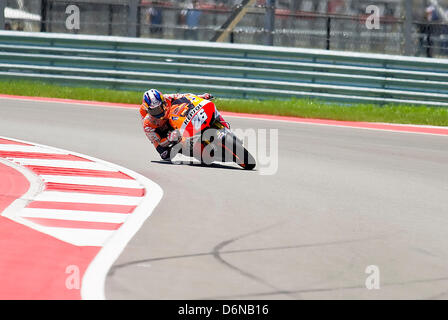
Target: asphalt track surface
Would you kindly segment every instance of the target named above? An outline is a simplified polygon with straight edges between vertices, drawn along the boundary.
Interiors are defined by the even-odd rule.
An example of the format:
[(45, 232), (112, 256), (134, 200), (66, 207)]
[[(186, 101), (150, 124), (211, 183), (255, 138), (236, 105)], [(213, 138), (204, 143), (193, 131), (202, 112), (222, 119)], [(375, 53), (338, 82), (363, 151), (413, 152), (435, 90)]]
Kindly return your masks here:
[[(164, 189), (164, 198), (112, 267), (106, 281), (106, 298), (111, 299), (399, 299), (448, 299), (448, 242), (446, 236), (448, 225), (448, 138), (441, 136), (357, 129), (294, 123), (228, 118), (234, 128), (279, 129), (279, 168), (275, 175), (260, 175), (258, 171), (247, 172), (234, 166), (173, 165), (159, 162), (158, 156), (144, 135), (137, 110), (80, 105), (0, 99), (0, 135), (53, 146), (82, 153), (124, 166), (148, 177)], [(366, 290), (366, 267), (376, 265), (380, 271), (380, 290)]]

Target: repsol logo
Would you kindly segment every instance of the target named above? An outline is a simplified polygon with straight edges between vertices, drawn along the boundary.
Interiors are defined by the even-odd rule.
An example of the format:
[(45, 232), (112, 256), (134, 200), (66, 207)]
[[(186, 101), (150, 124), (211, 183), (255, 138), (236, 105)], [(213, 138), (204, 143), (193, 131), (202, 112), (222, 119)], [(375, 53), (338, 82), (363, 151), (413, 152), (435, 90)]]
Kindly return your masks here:
[(185, 120), (184, 121), (184, 125), (187, 125), (189, 123), (191, 119), (197, 111), (201, 108), (203, 107), (200, 105), (198, 105), (189, 112)]

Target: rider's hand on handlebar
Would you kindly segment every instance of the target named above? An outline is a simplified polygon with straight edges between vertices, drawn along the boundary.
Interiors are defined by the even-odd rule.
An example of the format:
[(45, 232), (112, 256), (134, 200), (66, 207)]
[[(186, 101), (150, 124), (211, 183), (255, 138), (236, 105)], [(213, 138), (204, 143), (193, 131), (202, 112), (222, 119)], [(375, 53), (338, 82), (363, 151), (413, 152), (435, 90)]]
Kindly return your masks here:
[(172, 131), (168, 134), (167, 139), (171, 142), (177, 142), (181, 139), (181, 135), (179, 130), (177, 129)]
[(212, 100), (214, 99), (214, 95), (213, 97), (210, 93), (205, 93), (201, 96), (203, 96), (205, 100)]

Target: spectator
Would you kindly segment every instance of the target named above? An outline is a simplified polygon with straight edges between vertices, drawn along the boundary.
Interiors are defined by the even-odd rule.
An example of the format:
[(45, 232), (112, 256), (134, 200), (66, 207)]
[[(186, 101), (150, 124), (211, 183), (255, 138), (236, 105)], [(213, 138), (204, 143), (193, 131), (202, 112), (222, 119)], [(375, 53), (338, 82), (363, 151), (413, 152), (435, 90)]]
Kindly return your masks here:
[(184, 38), (187, 39), (194, 40), (198, 40), (198, 28), (201, 15), (202, 12), (198, 9), (200, 8), (198, 0), (193, 0), (193, 2), (191, 2), (187, 5), (187, 9), (183, 11), (188, 29), (185, 31)]
[(180, 38), (185, 37), (185, 35), (183, 29), (183, 28), (186, 24), (185, 14), (185, 10), (178, 10), (176, 14), (176, 23), (175, 34), (175, 38)]
[[(444, 55), (448, 55), (448, 25), (446, 21), (444, 21), (443, 25), (440, 25), (440, 36), (442, 43), (442, 48), (441, 53)], [(448, 18), (448, 10), (445, 11), (445, 16), (447, 16)]]
[(155, 35), (160, 36), (163, 32), (162, 23), (163, 25), (163, 20), (162, 9), (158, 6), (160, 5), (157, 1), (153, 6), (147, 9), (146, 14), (146, 23), (150, 25), (150, 31), (151, 35)]
[(11, 24), (8, 22), (6, 22), (5, 25), (5, 29), (3, 30), (12, 30)]
[(435, 32), (435, 27), (434, 23), (439, 19), (438, 14), (436, 9), (432, 4), (425, 9), (424, 18), (424, 22), (419, 25), (419, 31), (420, 37), (419, 41), (420, 45), (420, 52), (425, 51), (427, 57), (432, 57), (433, 53), (433, 36)]
[(426, 16), (426, 20), (430, 22), (435, 22), (439, 20), (439, 16), (437, 11), (435, 7), (432, 5), (431, 5), (427, 7), (425, 12)]
[(22, 22), (19, 22), (15, 30), (18, 31), (24, 31), (24, 26)]

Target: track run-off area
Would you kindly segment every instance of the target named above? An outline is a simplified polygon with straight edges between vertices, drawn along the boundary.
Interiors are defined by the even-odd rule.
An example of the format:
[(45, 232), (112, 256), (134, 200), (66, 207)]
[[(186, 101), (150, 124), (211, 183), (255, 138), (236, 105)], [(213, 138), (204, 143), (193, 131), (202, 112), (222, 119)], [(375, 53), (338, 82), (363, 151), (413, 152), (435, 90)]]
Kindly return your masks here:
[[(32, 298), (43, 287), (51, 293), (37, 298), (176, 299), (448, 299), (448, 243), (445, 238), (448, 224), (448, 128), (379, 124), (371, 124), (222, 113), (233, 129), (278, 130), (278, 168), (271, 174), (261, 174), (262, 168), (247, 172), (231, 164), (217, 164), (207, 167), (198, 163), (172, 164), (161, 161), (142, 130), (137, 106), (0, 96), (0, 136), (4, 139), (0, 152), (4, 152), (0, 165), (2, 199), (0, 223), (0, 281), (11, 277), (13, 265), (20, 267), (21, 277), (32, 281), (42, 268), (46, 268), (47, 279), (21, 288), (11, 281), (9, 288), (2, 287), (1, 298)], [(115, 201), (119, 194), (104, 196), (104, 189), (93, 187), (90, 179), (54, 178), (54, 174), (39, 175), (35, 166), (48, 165), (40, 147), (52, 149), (69, 168), (75, 160), (69, 156), (85, 157), (85, 161), (110, 166), (108, 171), (121, 172), (135, 178), (137, 182), (104, 186), (108, 192), (139, 192), (123, 189), (143, 189), (146, 182), (155, 190), (155, 200), (130, 224), (108, 211), (102, 215), (118, 224), (115, 235), (100, 243), (88, 243), (85, 236), (74, 242), (67, 234), (86, 226), (80, 214), (66, 208), (58, 208), (77, 222), (63, 231), (55, 211), (42, 212), (43, 208), (33, 208), (32, 201), (67, 202), (67, 185), (74, 184), (97, 201)], [(21, 199), (28, 219), (47, 219), (44, 229), (11, 218), (14, 211), (12, 199)], [(79, 266), (84, 279), (80, 289), (67, 288), (68, 266)], [(26, 159), (5, 152), (32, 152), (25, 147), (31, 143), (41, 159)], [(373, 269), (379, 286), (368, 290), (372, 274)], [(64, 201), (46, 197), (44, 192), (62, 194)], [(126, 205), (137, 194), (128, 195), (125, 201), (117, 201), (116, 205)], [(44, 183), (32, 190), (33, 178)], [(49, 264), (55, 257), (60, 259), (56, 269)], [(83, 288), (93, 278), (101, 279), (89, 287)], [(78, 170), (95, 170), (92, 163)], [(92, 210), (81, 210), (85, 216)], [(29, 193), (42, 198), (32, 199)]]

